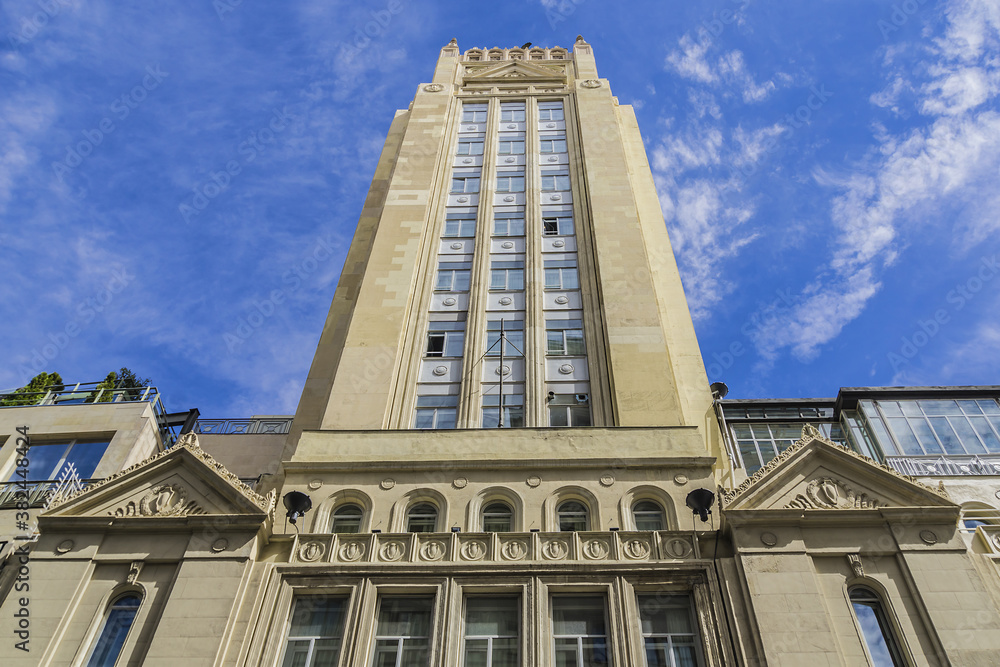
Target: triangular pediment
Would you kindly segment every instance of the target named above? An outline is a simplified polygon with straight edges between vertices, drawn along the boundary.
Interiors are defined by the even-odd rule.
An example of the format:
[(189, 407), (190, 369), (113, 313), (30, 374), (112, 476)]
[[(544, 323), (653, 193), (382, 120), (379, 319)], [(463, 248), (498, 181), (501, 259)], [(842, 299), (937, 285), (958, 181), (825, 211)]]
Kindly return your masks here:
[(727, 513), (743, 510), (828, 511), (849, 510), (877, 510), (891, 508), (958, 508), (943, 491), (932, 488), (875, 461), (825, 439), (813, 429), (806, 429), (802, 439), (786, 450), (734, 490), (723, 494), (723, 503)]
[(491, 64), (485, 64), (478, 66), (467, 66), (463, 82), (467, 84), (478, 83), (494, 83), (498, 81), (549, 82), (557, 82), (564, 83), (566, 78), (565, 65), (541, 64), (528, 61), (508, 61), (503, 63)]
[(260, 496), (199, 447), (196, 434), (186, 434), (177, 445), (93, 485), (63, 498), (57, 498), (40, 517), (40, 525), (71, 519), (99, 519), (108, 524), (125, 523), (140, 520), (151, 520), (162, 524), (183, 523), (192, 519), (222, 515), (254, 521), (265, 521), (274, 505), (274, 495)]

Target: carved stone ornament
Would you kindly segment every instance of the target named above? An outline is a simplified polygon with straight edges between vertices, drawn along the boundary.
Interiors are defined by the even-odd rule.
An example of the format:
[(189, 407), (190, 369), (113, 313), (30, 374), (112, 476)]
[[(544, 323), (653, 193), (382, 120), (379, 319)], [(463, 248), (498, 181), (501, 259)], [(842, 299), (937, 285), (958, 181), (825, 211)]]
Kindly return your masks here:
[(559, 201), (563, 198), (558, 194), (554, 194), (549, 197), (553, 201)]
[(505, 543), (501, 548), (501, 554), (505, 560), (523, 560), (527, 553), (527, 548), (525, 543), (520, 540), (513, 540)]
[(455, 242), (450, 245), (451, 249), (455, 250), (459, 250), (463, 248), (464, 247), (462, 243), (460, 242)]
[(366, 548), (364, 543), (357, 541), (351, 541), (342, 545), (339, 551), (340, 560), (348, 562), (354, 562), (360, 560), (365, 554)]
[(938, 538), (936, 534), (930, 530), (922, 530), (919, 534), (920, 539), (926, 544), (931, 545), (938, 543)]
[(144, 561), (133, 561), (127, 574), (126, 579), (126, 583), (130, 585), (135, 585), (144, 565)]
[(320, 559), (325, 552), (325, 545), (318, 541), (309, 541), (299, 547), (299, 559), (305, 562), (314, 562)]
[(561, 239), (557, 239), (552, 242), (553, 247), (560, 248), (564, 247), (566, 242)]
[(454, 488), (458, 489), (465, 488), (468, 484), (468, 479), (464, 477), (458, 477), (453, 480), (452, 484)]
[(471, 164), (475, 161), (471, 158), (464, 158), (462, 161), (463, 164)]
[(591, 79), (582, 81), (580, 85), (586, 88), (595, 89), (601, 87), (602, 83), (598, 80)]
[(74, 541), (70, 539), (66, 539), (59, 543), (55, 549), (55, 552), (60, 555), (67, 553), (72, 550), (75, 545)]
[(205, 510), (198, 506), (196, 501), (188, 501), (187, 492), (183, 487), (177, 484), (164, 484), (152, 488), (141, 498), (138, 504), (133, 500), (107, 514), (117, 517), (132, 517), (137, 516), (150, 517), (154, 516), (171, 517), (205, 514)]
[(604, 540), (596, 539), (592, 539), (583, 544), (583, 550), (584, 554), (588, 559), (597, 560), (606, 558), (610, 552), (607, 544)]
[(392, 489), (395, 485), (395, 480), (391, 478), (385, 478), (380, 482), (379, 486), (384, 490), (388, 490)]
[(433, 540), (425, 543), (421, 546), (420, 551), (421, 559), (429, 561), (434, 561), (441, 560), (445, 554), (446, 550), (444, 544), (439, 540)]
[(469, 198), (465, 196), (461, 196), (463, 197), (459, 197), (457, 201), (460, 203), (467, 203), (469, 200)]
[(444, 90), (444, 85), (436, 83), (426, 84), (423, 88), (426, 92), (435, 93)]
[(503, 201), (507, 202), (511, 202), (515, 201), (516, 198), (512, 195), (508, 195), (503, 198)]
[(558, 157), (554, 156), (549, 156), (547, 159), (548, 162), (553, 163), (558, 161)]
[(405, 547), (403, 543), (397, 540), (393, 540), (386, 543), (382, 546), (379, 554), (382, 560), (392, 562), (400, 560), (405, 553)]
[(486, 548), (483, 542), (479, 540), (475, 540), (467, 542), (462, 546), (461, 551), (462, 556), (465, 560), (476, 561), (483, 559), (486, 554)]
[(442, 304), (446, 306), (452, 306), (456, 305), (457, 301), (454, 297), (448, 297), (442, 300)]
[(569, 302), (569, 298), (568, 297), (564, 295), (560, 295), (555, 298), (555, 302), (562, 305), (567, 303)]
[(551, 129), (556, 127), (555, 123), (547, 123), (545, 127)]
[(545, 558), (551, 560), (560, 560), (565, 558), (568, 553), (568, 548), (565, 541), (561, 540), (552, 540), (543, 546), (542, 551)]
[(772, 532), (766, 531), (761, 533), (760, 538), (761, 542), (766, 546), (771, 547), (775, 546), (777, 543), (777, 536)]
[(572, 364), (563, 364), (558, 367), (558, 372), (561, 374), (568, 375), (573, 373), (575, 369)]
[(212, 552), (216, 553), (220, 553), (225, 550), (229, 547), (229, 543), (227, 539), (223, 538), (219, 538), (213, 542), (210, 548)]
[(504, 159), (505, 163), (512, 163), (516, 162), (516, 159), (512, 157), (508, 157)]
[(502, 243), (501, 242), (501, 247), (507, 249), (515, 248), (514, 247), (514, 243), (510, 241), (506, 241)]
[(447, 374), (448, 370), (447, 366), (441, 365), (435, 367), (431, 372), (436, 376), (442, 376)]
[(503, 297), (499, 299), (499, 304), (505, 306), (511, 305), (513, 303), (513, 299), (509, 297)]
[(686, 485), (689, 480), (687, 476), (682, 473), (677, 473), (673, 478), (674, 483), (680, 486)]
[(495, 374), (505, 376), (510, 375), (511, 371), (511, 367), (506, 365), (500, 366), (495, 370)]
[(666, 542), (666, 550), (673, 558), (686, 558), (692, 551), (692, 546), (688, 541), (679, 538), (675, 538)]
[(541, 482), (541, 478), (536, 475), (530, 475), (526, 480), (526, 484), (530, 487), (535, 488), (539, 486)]
[(786, 505), (786, 509), (876, 509), (881, 505), (877, 499), (870, 498), (864, 493), (857, 494), (842, 481), (829, 477), (824, 477), (811, 480), (806, 487), (805, 492), (797, 495), (791, 502)]
[(649, 556), (651, 550), (649, 544), (643, 540), (637, 538), (628, 540), (623, 543), (623, 551), (626, 557), (634, 560), (643, 559)]
[(860, 556), (857, 554), (848, 554), (847, 557), (848, 562), (852, 570), (854, 577), (861, 578), (865, 576), (862, 562)]
[(615, 482), (615, 477), (611, 474), (604, 474), (599, 478), (599, 482), (602, 486), (607, 487), (612, 486)]

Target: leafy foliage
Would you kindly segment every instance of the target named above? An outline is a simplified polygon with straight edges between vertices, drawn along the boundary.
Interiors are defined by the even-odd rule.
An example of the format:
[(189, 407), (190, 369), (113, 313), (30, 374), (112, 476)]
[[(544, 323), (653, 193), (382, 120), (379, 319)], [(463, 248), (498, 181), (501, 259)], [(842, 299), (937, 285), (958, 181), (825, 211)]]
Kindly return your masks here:
[(30, 380), (28, 384), (11, 393), (0, 396), (0, 406), (17, 406), (32, 405), (38, 402), (47, 390), (60, 391), (64, 388), (63, 381), (59, 373), (52, 373), (42, 372)]

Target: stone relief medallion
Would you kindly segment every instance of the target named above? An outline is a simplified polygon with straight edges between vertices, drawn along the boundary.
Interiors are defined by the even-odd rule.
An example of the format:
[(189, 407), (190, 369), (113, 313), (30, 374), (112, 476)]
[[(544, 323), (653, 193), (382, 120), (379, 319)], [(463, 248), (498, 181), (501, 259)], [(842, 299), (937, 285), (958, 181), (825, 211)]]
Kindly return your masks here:
[(299, 560), (306, 562), (314, 562), (320, 559), (325, 552), (325, 545), (317, 541), (309, 541), (299, 547)]
[(441, 84), (436, 83), (426, 84), (423, 88), (427, 92), (435, 93), (442, 91), (445, 87)]
[(458, 477), (453, 480), (452, 484), (454, 488), (458, 489), (465, 488), (468, 484), (468, 479), (464, 477)]
[(786, 509), (877, 509), (880, 505), (878, 500), (869, 498), (865, 493), (857, 494), (849, 487), (841, 481), (830, 477), (824, 477), (812, 480), (807, 485), (804, 493), (798, 494), (791, 502), (786, 505)]
[(682, 473), (678, 473), (672, 478), (676, 485), (683, 486), (689, 481), (687, 476)]
[(507, 249), (515, 248), (514, 247), (514, 243), (510, 241), (506, 241), (502, 243), (501, 242), (501, 247)]
[(507, 127), (507, 129), (517, 129), (517, 125), (515, 124), (508, 124)]
[(593, 539), (586, 542), (583, 546), (583, 550), (586, 557), (595, 560), (607, 558), (609, 552), (609, 548), (603, 540)]
[(535, 488), (539, 486), (541, 482), (541, 478), (536, 475), (530, 475), (526, 480), (526, 484), (530, 487)]
[(442, 304), (446, 306), (454, 306), (457, 302), (456, 298), (450, 297), (446, 297), (448, 298), (443, 299)]
[(433, 374), (437, 376), (442, 376), (447, 374), (448, 370), (447, 366), (441, 365), (435, 367), (432, 371)]
[(471, 164), (475, 161), (471, 158), (465, 158), (462, 160), (463, 164)]
[(565, 246), (565, 241), (561, 240), (562, 239), (558, 239), (554, 241), (553, 241), (552, 245), (557, 248), (561, 248)]
[(580, 85), (586, 88), (595, 89), (601, 87), (602, 83), (598, 80), (591, 79), (582, 81)]
[(392, 489), (395, 485), (395, 480), (391, 478), (386, 478), (381, 481), (379, 485), (383, 490), (388, 490)]
[(501, 554), (505, 560), (523, 560), (527, 552), (526, 544), (520, 540), (512, 540), (505, 543), (501, 548)]
[(379, 553), (382, 560), (392, 562), (399, 561), (405, 553), (405, 547), (403, 543), (397, 540), (393, 540), (388, 542), (382, 546)]
[(513, 301), (510, 297), (501, 297), (503, 298), (499, 299), (499, 304), (505, 306), (510, 305), (514, 302)]
[(495, 374), (505, 376), (510, 375), (511, 371), (511, 367), (506, 365), (498, 367), (495, 371)]
[(995, 492), (995, 497), (998, 499), (1000, 499), (1000, 490), (999, 490)]
[(566, 304), (570, 301), (568, 297), (564, 295), (560, 295), (555, 298), (555, 302), (558, 304)]
[(555, 156), (549, 156), (547, 159), (548, 162), (557, 162), (558, 160), (559, 159)]
[(463, 244), (459, 242), (455, 242), (450, 245), (450, 248), (455, 250), (459, 250), (463, 248)]
[(605, 487), (609, 487), (613, 485), (616, 481), (614, 476), (610, 474), (604, 474), (599, 479), (599, 483)]
[(311, 480), (308, 484), (308, 488), (315, 491), (323, 486), (323, 481), (319, 478)]
[(777, 545), (777, 537), (774, 533), (770, 532), (762, 532), (760, 536), (760, 540), (764, 545), (769, 547)]
[(61, 555), (67, 553), (72, 550), (75, 545), (74, 541), (70, 539), (66, 539), (61, 542), (56, 546), (55, 551), (56, 553)]
[(688, 541), (678, 538), (670, 539), (666, 544), (666, 549), (669, 554), (675, 558), (686, 558), (692, 551), (692, 546)]
[(937, 535), (933, 531), (929, 530), (922, 530), (919, 534), (920, 539), (926, 544), (931, 545), (936, 544), (938, 540)]
[(466, 542), (462, 547), (461, 552), (462, 556), (465, 560), (476, 561), (480, 560), (486, 555), (486, 548), (483, 542), (478, 540)]
[(135, 501), (129, 501), (126, 505), (108, 513), (116, 517), (135, 516), (164, 516), (168, 517), (205, 514), (204, 510), (197, 505), (196, 501), (188, 501), (187, 492), (183, 487), (177, 484), (164, 484), (152, 488), (142, 497), (137, 505)]
[(505, 163), (513, 163), (517, 160), (516, 159), (512, 157), (507, 157), (509, 158), (505, 158)]
[(634, 559), (643, 559), (649, 556), (650, 550), (649, 544), (643, 540), (635, 538), (625, 541), (623, 545), (623, 550), (627, 558)]
[(424, 543), (421, 547), (420, 553), (423, 560), (434, 561), (442, 559), (446, 550), (444, 544), (438, 540), (433, 540)]
[(557, 194), (553, 194), (550, 198), (554, 201), (558, 201), (562, 199), (561, 195)]
[(573, 365), (569, 364), (563, 364), (558, 367), (558, 372), (561, 374), (568, 375), (573, 373), (575, 369)]
[(555, 123), (547, 123), (546, 126), (549, 129), (555, 128), (556, 127)]
[(515, 197), (511, 195), (508, 195), (503, 198), (504, 203), (505, 202), (511, 202), (515, 201)]
[(560, 560), (565, 558), (568, 553), (568, 548), (566, 542), (562, 540), (552, 540), (544, 545), (542, 549), (543, 555), (550, 560)]
[(463, 197), (459, 197), (457, 201), (460, 203), (467, 203), (469, 200), (469, 198), (465, 196), (461, 196)]
[(347, 562), (354, 562), (359, 560), (365, 555), (365, 546), (362, 542), (352, 541), (341, 546), (339, 553), (340, 559)]
[(227, 539), (223, 538), (218, 538), (211, 546), (211, 551), (216, 553), (220, 553), (225, 550), (229, 547), (229, 543)]

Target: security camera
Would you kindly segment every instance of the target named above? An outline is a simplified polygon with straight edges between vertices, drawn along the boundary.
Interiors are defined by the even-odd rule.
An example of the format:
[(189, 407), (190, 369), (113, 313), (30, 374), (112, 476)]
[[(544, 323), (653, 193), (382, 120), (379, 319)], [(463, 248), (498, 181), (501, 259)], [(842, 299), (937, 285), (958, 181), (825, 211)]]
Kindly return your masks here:
[(575, 398), (578, 404), (579, 403), (588, 403), (589, 399), (588, 395), (586, 394), (576, 394)]

